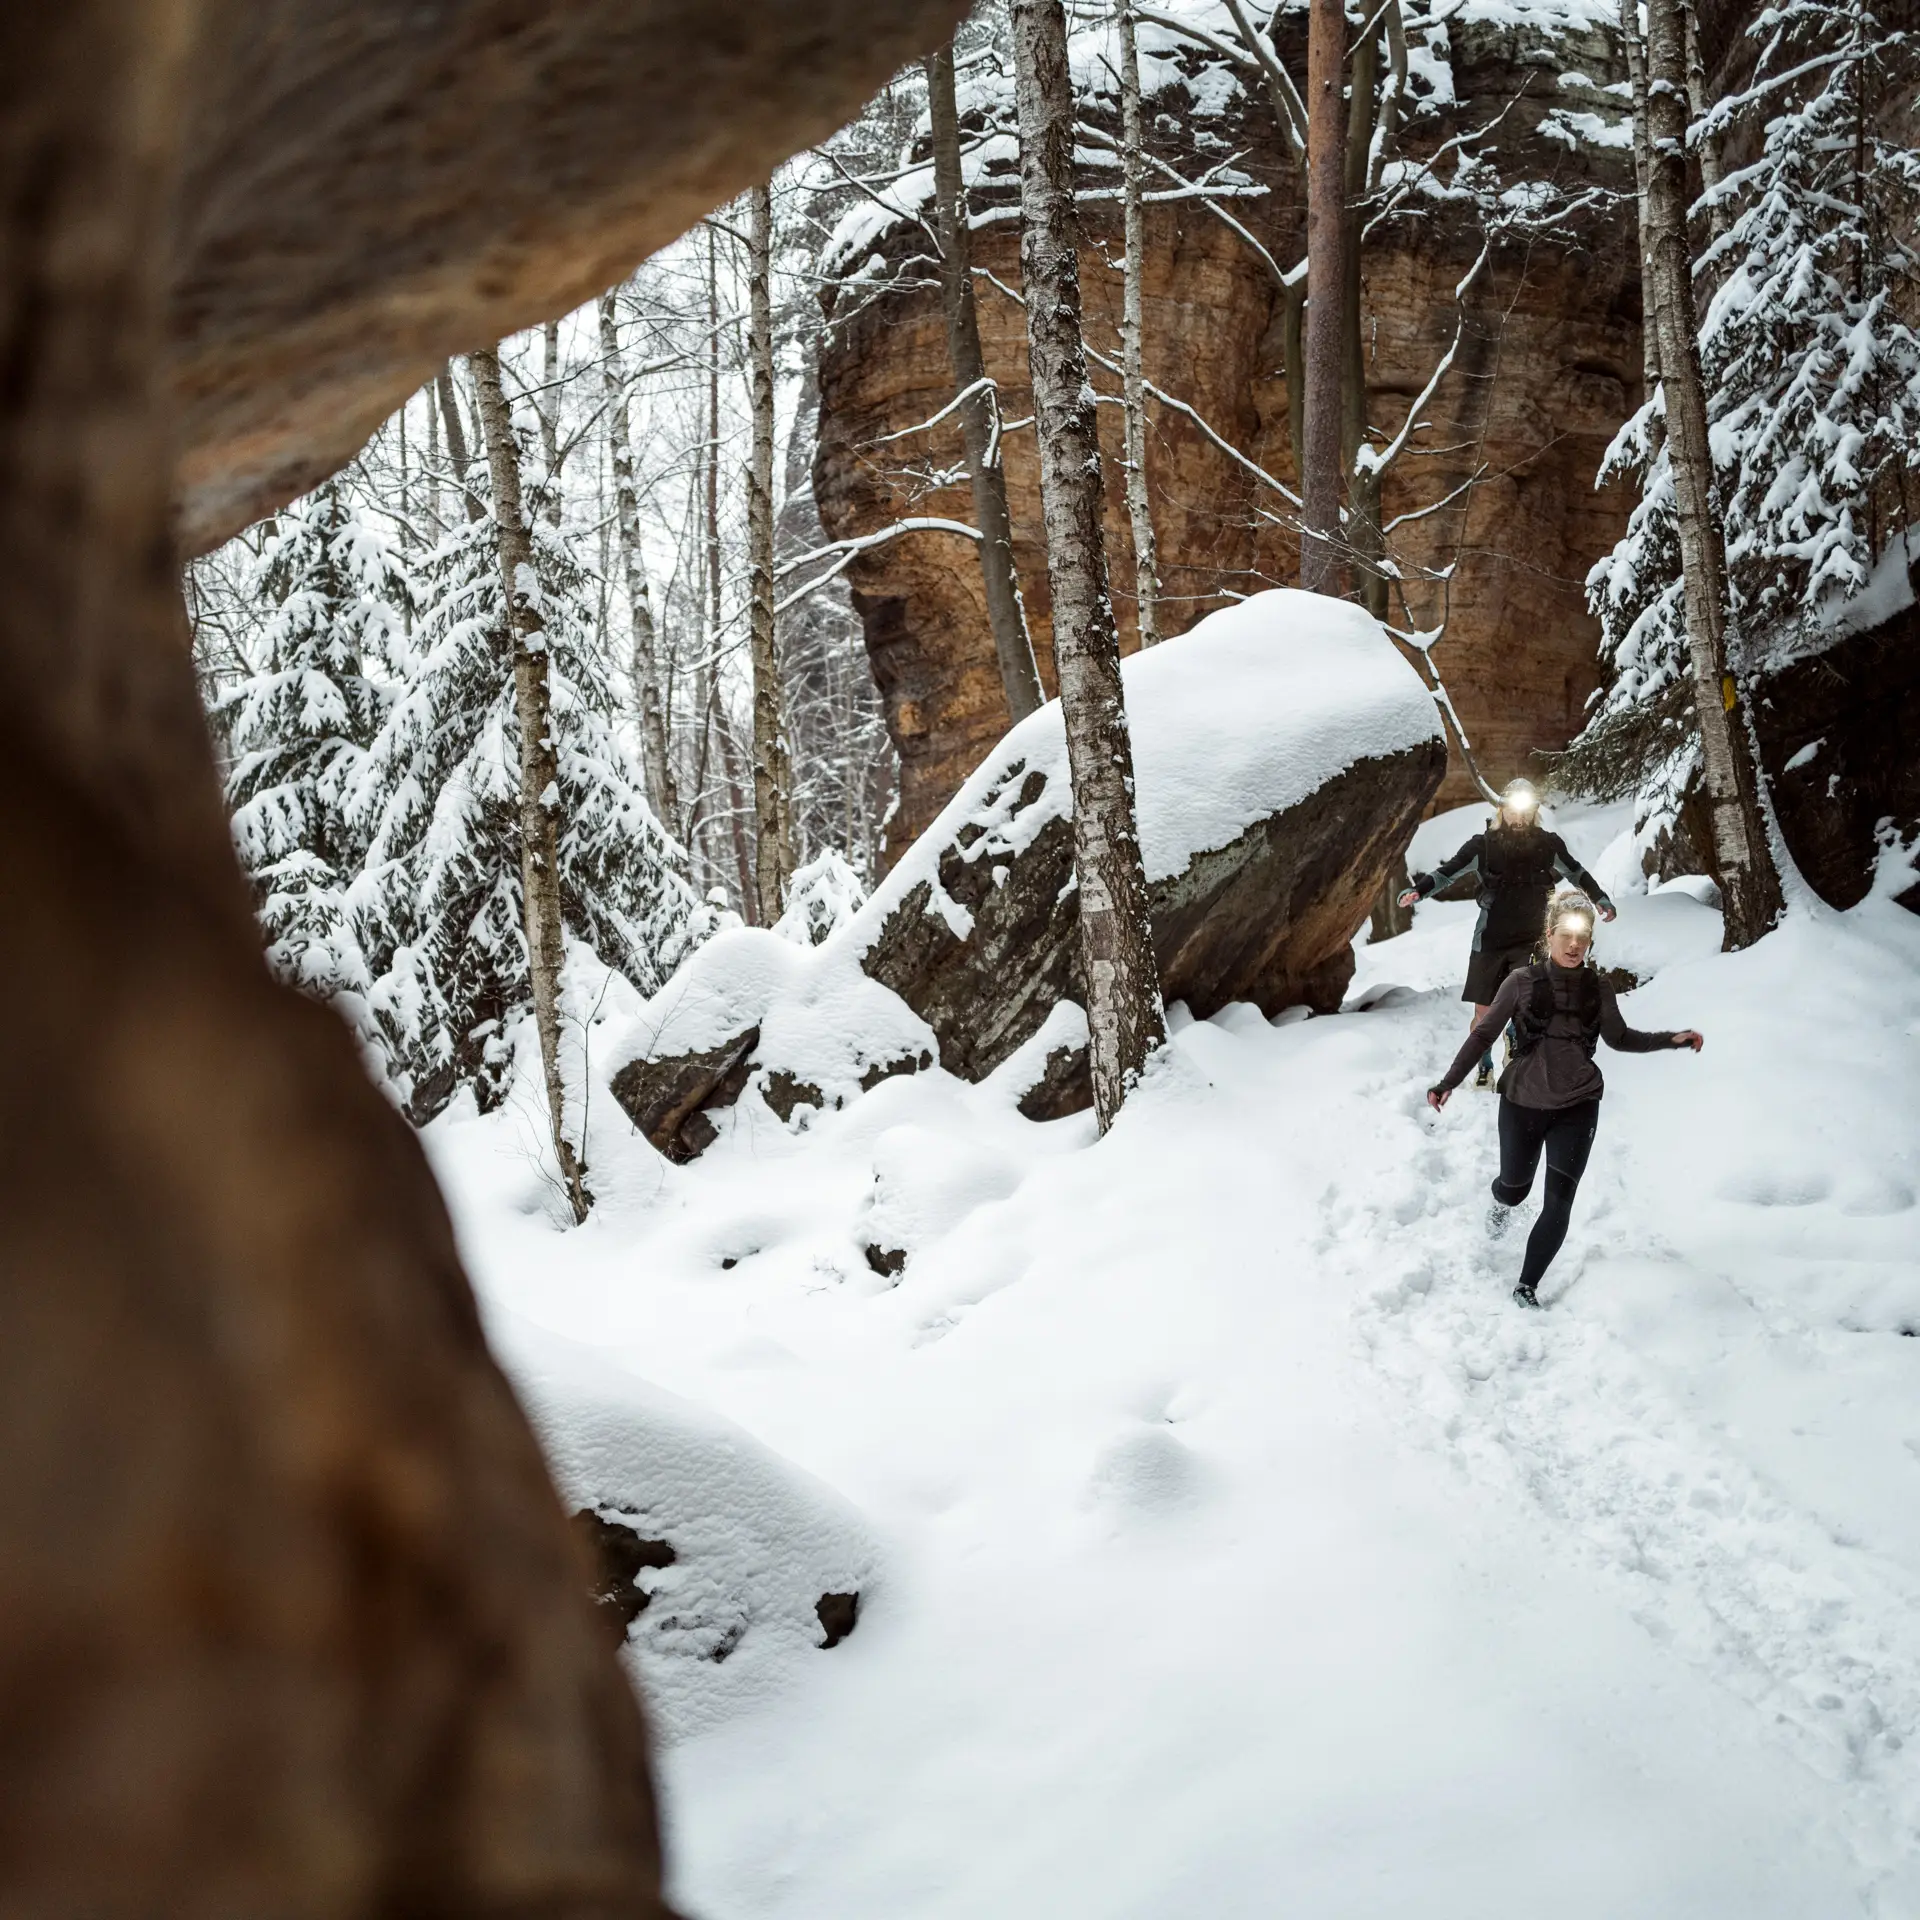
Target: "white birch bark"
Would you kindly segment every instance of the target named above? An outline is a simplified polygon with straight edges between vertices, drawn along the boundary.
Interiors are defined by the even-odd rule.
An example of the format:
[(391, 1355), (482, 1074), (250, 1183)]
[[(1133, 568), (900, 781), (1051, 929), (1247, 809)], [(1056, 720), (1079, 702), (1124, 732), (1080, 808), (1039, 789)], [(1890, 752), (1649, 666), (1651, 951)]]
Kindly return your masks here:
[(1135, 561), (1136, 603), (1139, 643), (1144, 649), (1160, 641), (1157, 546), (1147, 479), (1147, 400), (1143, 367), (1144, 182), (1143, 121), (1134, 0), (1119, 0), (1120, 90), (1123, 179), (1123, 273), (1122, 348), (1127, 502)]
[(667, 831), (677, 831), (679, 810), (660, 681), (656, 625), (640, 536), (624, 362), (619, 340), (616, 292), (609, 289), (599, 304), (599, 325), (619, 551), (630, 617), (632, 672), (641, 731), (649, 803)]
[(1766, 932), (1781, 912), (1783, 892), (1761, 813), (1759, 774), (1727, 648), (1728, 589), (1723, 530), (1716, 515), (1706, 402), (1699, 360), (1687, 215), (1686, 149), (1688, 100), (1680, 0), (1648, 0), (1649, 252), (1660, 338), (1660, 364), (1666, 400), (1666, 428), (1682, 557), (1686, 627), (1702, 753), (1702, 777), (1723, 884), (1725, 943), (1729, 949), (1749, 946)]
[(495, 351), (482, 349), (469, 356), (489, 466), (504, 596), (512, 636), (516, 718), (520, 740), (520, 812), (524, 922), (537, 1032), (556, 1159), (576, 1223), (585, 1219), (589, 1203), (580, 1162), (566, 1130), (564, 1088), (560, 1063), (559, 992), (565, 951), (558, 864), (558, 762), (551, 736), (548, 655), (534, 584), (533, 553), (523, 507), (519, 456)]
[(1080, 937), (1096, 1115), (1102, 1131), (1110, 1126), (1152, 1054), (1166, 1038), (1135, 814), (1133, 764), (1102, 534), (1103, 490), (1094, 401), (1082, 338), (1077, 215), (1073, 190), (1075, 116), (1062, 0), (1013, 0), (1012, 17), (1021, 154), (1022, 270), (1053, 604), (1053, 638), (1074, 802)]
[(749, 364), (751, 399), (751, 450), (748, 481), (749, 634), (753, 692), (753, 781), (755, 824), (755, 900), (760, 925), (770, 926), (780, 917), (794, 865), (791, 813), (791, 771), (775, 631), (773, 467), (775, 448), (775, 380), (770, 288), (772, 228), (771, 190), (763, 183), (749, 193)]

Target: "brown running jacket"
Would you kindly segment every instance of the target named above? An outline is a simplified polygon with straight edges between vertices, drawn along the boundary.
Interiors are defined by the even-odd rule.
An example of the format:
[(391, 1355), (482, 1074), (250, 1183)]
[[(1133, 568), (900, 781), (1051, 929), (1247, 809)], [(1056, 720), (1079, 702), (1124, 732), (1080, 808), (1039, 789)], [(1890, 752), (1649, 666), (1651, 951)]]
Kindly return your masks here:
[[(1523, 1107), (1548, 1110), (1567, 1108), (1602, 1097), (1604, 1078), (1589, 1052), (1576, 996), (1579, 970), (1562, 968), (1548, 962), (1512, 972), (1502, 983), (1483, 1018), (1475, 1025), (1438, 1088), (1451, 1093), (1463, 1080), (1531, 994), (1534, 981), (1544, 974), (1553, 979), (1554, 1009), (1543, 1038), (1526, 1051), (1515, 1055), (1500, 1078), (1499, 1093)], [(1627, 1026), (1619, 1010), (1614, 988), (1599, 978), (1599, 1035), (1611, 1048), (1625, 1052), (1650, 1052), (1674, 1047), (1676, 1035), (1671, 1032), (1643, 1032)]]

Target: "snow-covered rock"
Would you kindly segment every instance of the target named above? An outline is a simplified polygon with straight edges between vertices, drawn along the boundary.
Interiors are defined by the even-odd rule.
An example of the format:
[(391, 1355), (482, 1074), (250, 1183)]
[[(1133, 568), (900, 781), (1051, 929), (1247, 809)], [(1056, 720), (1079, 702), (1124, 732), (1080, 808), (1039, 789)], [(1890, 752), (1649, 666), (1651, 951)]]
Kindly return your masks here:
[(519, 1391), (570, 1508), (661, 1552), (637, 1553), (639, 1592), (627, 1644), (657, 1730), (669, 1740), (698, 1730), (779, 1689), (797, 1665), (851, 1630), (861, 1596), (871, 1590), (877, 1553), (862, 1521), (838, 1494), (716, 1413), (649, 1384), (515, 1314), (501, 1310), (490, 1317), (489, 1336)]
[[(1182, 636), (1123, 662), (1138, 793), (1138, 821), (1164, 992), (1203, 1018), (1234, 1000), (1272, 1014), (1290, 1005), (1336, 1009), (1352, 972), (1351, 938), (1445, 772), (1445, 744), (1430, 695), (1377, 623), (1349, 603), (1277, 589), (1211, 615)], [(744, 931), (712, 939), (661, 991), (623, 1042), (613, 1094), (657, 1147), (684, 1159), (713, 1137), (703, 1114), (756, 1084), (784, 1119), (800, 1105), (836, 1106), (885, 1075), (932, 1059), (967, 1080), (986, 1078), (1035, 1037), (1057, 1005), (1081, 1000), (1071, 790), (1061, 709), (1055, 701), (1012, 729), (850, 922), (815, 949)], [(1084, 1077), (1053, 1061), (1042, 1113), (1085, 1105)]]

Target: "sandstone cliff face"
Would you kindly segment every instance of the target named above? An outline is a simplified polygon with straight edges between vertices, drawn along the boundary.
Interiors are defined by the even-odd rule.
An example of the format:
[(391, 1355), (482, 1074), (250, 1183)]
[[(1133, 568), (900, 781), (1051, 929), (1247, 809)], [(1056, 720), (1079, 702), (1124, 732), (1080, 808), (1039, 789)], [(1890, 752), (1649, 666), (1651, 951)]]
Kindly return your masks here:
[[(1454, 572), (1446, 586), (1412, 580), (1392, 624), (1448, 632), (1434, 655), (1485, 774), (1503, 780), (1576, 732), (1595, 681), (1597, 628), (1583, 609), (1583, 575), (1622, 530), (1629, 503), (1619, 489), (1596, 493), (1593, 478), (1611, 434), (1640, 396), (1640, 304), (1630, 194), (1615, 48), (1606, 30), (1455, 24), (1441, 49), (1459, 107), (1436, 106), (1407, 144), (1420, 153), (1508, 108), (1495, 142), (1502, 176), (1596, 189), (1592, 201), (1550, 239), (1500, 246), (1473, 291), (1456, 363), (1428, 408), (1421, 450), (1389, 475), (1382, 517), (1418, 512), (1483, 474), (1464, 499), (1394, 536), (1403, 565)], [(846, 252), (822, 366), (818, 500), (833, 537), (871, 531), (908, 512), (971, 519), (966, 485), (929, 485), (960, 468), (959, 436), (943, 427), (903, 442), (879, 443), (935, 413), (952, 395), (941, 312), (932, 286), (875, 292), (874, 280), (911, 258), (919, 232), (904, 224)], [(953, 535), (905, 536), (865, 556), (849, 574), (902, 768), (901, 802), (888, 841), (892, 857), (924, 828), (1007, 725), (973, 548)], [(1271, 271), (1224, 222), (1192, 199), (1151, 206), (1144, 310), (1147, 377), (1276, 478), (1292, 484), (1279, 300)], [(1295, 580), (1298, 536), (1278, 518), (1287, 507), (1172, 407), (1155, 406), (1149, 455), (1167, 632), (1178, 632), (1231, 596)], [(1393, 431), (1455, 332), (1455, 290), (1483, 244), (1478, 224), (1446, 196), (1365, 260), (1369, 424)], [(1162, 156), (1189, 174), (1224, 160), (1266, 193), (1232, 200), (1233, 213), (1284, 266), (1305, 251), (1299, 191), (1258, 103), (1220, 95), (1217, 72), (1183, 54), (1184, 87), (1164, 62), (1150, 112)], [(1030, 430), (1014, 430), (1005, 443), (1017, 560), (1046, 686), (1053, 687), (1036, 450)], [(1081, 272), (1090, 345), (1117, 355), (1120, 286), (1117, 202), (1087, 200)], [(1029, 412), (1022, 314), (1012, 297), (979, 278), (983, 347), (1010, 422)], [(1108, 485), (1108, 543), (1124, 650), (1137, 645), (1117, 406), (1101, 410)], [(1010, 176), (990, 169), (975, 195), (974, 264), (1011, 289), (1019, 286)], [(1456, 754), (1438, 805), (1474, 797)], [(1118, 379), (1095, 367), (1096, 389), (1117, 394)]]

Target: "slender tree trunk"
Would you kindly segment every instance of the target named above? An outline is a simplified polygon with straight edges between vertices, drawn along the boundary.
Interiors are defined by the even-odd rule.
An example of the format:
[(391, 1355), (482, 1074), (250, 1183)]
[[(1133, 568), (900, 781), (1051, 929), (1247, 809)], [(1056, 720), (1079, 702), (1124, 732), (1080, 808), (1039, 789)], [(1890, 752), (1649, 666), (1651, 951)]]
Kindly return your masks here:
[(1160, 641), (1157, 546), (1147, 479), (1147, 420), (1143, 354), (1142, 284), (1144, 269), (1144, 133), (1134, 0), (1119, 0), (1120, 86), (1124, 207), (1122, 349), (1127, 500), (1135, 561), (1137, 625), (1142, 648)]
[(427, 424), (427, 493), (429, 513), (437, 531), (444, 532), (443, 505), (440, 481), (440, 451), (439, 414), (435, 383), (430, 381), (425, 389)]
[(658, 819), (670, 832), (677, 828), (679, 811), (661, 690), (655, 620), (641, 544), (624, 367), (619, 340), (616, 291), (608, 290), (599, 304), (599, 325), (619, 549), (632, 634), (632, 672), (639, 711), (649, 801)]
[(727, 819), (738, 893), (749, 918), (757, 905), (753, 856), (746, 825), (749, 813), (741, 756), (730, 716), (720, 702), (718, 677), (715, 673), (713, 726), (721, 749), (722, 770), (728, 797)]
[(1102, 536), (1103, 485), (1094, 405), (1083, 346), (1073, 170), (1075, 117), (1062, 0), (1013, 0), (1012, 15), (1021, 157), (1022, 267), (1052, 593), (1054, 650), (1074, 800), (1081, 956), (1087, 996), (1093, 1090), (1100, 1128), (1110, 1126), (1151, 1054), (1165, 1042), (1165, 1027), (1135, 815), (1132, 756)]
[(942, 251), (942, 289), (950, 363), (956, 392), (978, 389), (959, 409), (959, 420), (972, 491), (988, 617), (1010, 720), (1016, 723), (1043, 704), (1043, 694), (1015, 571), (1004, 469), (999, 446), (997, 399), (983, 384), (986, 378), (971, 268), (969, 210), (961, 159), (952, 47), (950, 42), (926, 60), (934, 173), (936, 229)]
[(1346, 30), (1342, 0), (1310, 0), (1308, 64), (1308, 252), (1310, 295), (1305, 320), (1301, 586), (1310, 592), (1341, 593), (1345, 571), (1340, 523), (1342, 399), (1345, 346), (1343, 320), (1347, 243), (1345, 68)]
[(467, 519), (471, 524), (482, 518), (482, 508), (467, 480), (470, 457), (457, 391), (452, 371), (450, 366), (442, 368), (436, 377), (435, 387), (446, 437), (449, 460), (458, 484)]
[(710, 223), (707, 228), (706, 286), (708, 309), (707, 405), (707, 441), (703, 474), (704, 552), (703, 569), (707, 598), (709, 672), (708, 699), (709, 725), (718, 729), (723, 771), (729, 794), (728, 829), (735, 860), (742, 915), (751, 923), (756, 918), (756, 901), (751, 879), (751, 863), (745, 844), (741, 788), (731, 731), (720, 712), (720, 666), (718, 658), (723, 622), (723, 588), (719, 490), (719, 450), (721, 419), (721, 364), (719, 323), (717, 231)]
[(542, 389), (536, 411), (542, 443), (546, 518), (555, 526), (560, 524), (561, 507), (560, 484), (560, 459), (557, 425), (559, 362), (559, 321), (548, 321), (543, 329), (543, 372)]
[(1368, 160), (1374, 130), (1379, 78), (1378, 40), (1370, 33), (1355, 44), (1350, 64), (1351, 82), (1346, 144), (1344, 266), (1341, 320), (1343, 340), (1342, 455), (1349, 500), (1348, 540), (1355, 564), (1353, 584), (1363, 604), (1378, 619), (1386, 615), (1388, 584), (1380, 526), (1380, 476), (1363, 457), (1367, 448), (1368, 402), (1362, 287), (1361, 209), (1367, 190)]
[(1288, 406), (1289, 447), (1296, 485), (1303, 487), (1306, 468), (1304, 435), (1306, 408), (1306, 379), (1304, 349), (1304, 328), (1306, 305), (1306, 276), (1302, 274), (1283, 288), (1283, 348)]
[[(1683, 0), (1683, 19), (1687, 90), (1691, 119), (1697, 124), (1703, 121), (1709, 105), (1707, 80), (1699, 40), (1696, 0)], [(1701, 187), (1706, 194), (1716, 193), (1722, 182), (1724, 173), (1718, 136), (1707, 134), (1703, 128), (1695, 147)], [(1728, 232), (1732, 220), (1729, 207), (1717, 201), (1708, 209), (1707, 220), (1710, 239), (1718, 240)]]
[(773, 471), (775, 448), (775, 376), (770, 289), (772, 230), (771, 192), (764, 183), (749, 193), (748, 305), (751, 438), (747, 509), (750, 647), (753, 694), (753, 780), (755, 823), (755, 900), (760, 925), (771, 926), (781, 915), (795, 862), (791, 818), (791, 767), (775, 631)]
[(535, 564), (523, 507), (519, 455), (495, 351), (483, 350), (469, 354), (489, 466), (503, 588), (512, 635), (516, 716), (520, 738), (522, 873), (524, 917), (534, 1008), (556, 1158), (576, 1221), (585, 1220), (589, 1202), (578, 1158), (566, 1131), (560, 1056), (559, 994), (564, 956), (564, 930), (559, 876), (557, 798), (558, 761), (551, 735), (547, 646), (536, 598), (526, 590)]
[(1781, 886), (1763, 821), (1759, 776), (1735, 678), (1729, 669), (1726, 628), (1728, 597), (1724, 537), (1716, 512), (1706, 402), (1698, 355), (1691, 254), (1687, 236), (1685, 59), (1680, 0), (1648, 0), (1649, 260), (1655, 286), (1670, 465), (1674, 482), (1682, 559), (1686, 625), (1702, 751), (1702, 774), (1725, 896), (1725, 942), (1729, 948), (1746, 947), (1765, 934), (1782, 909)]
[(1627, 59), (1633, 111), (1633, 149), (1636, 185), (1636, 228), (1639, 244), (1643, 307), (1643, 392), (1650, 400), (1659, 385), (1659, 331), (1655, 309), (1653, 277), (1649, 262), (1648, 183), (1651, 169), (1645, 51), (1639, 18), (1639, 0), (1619, 0), (1621, 33)]

